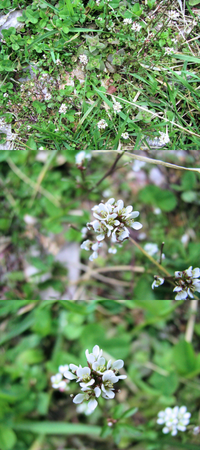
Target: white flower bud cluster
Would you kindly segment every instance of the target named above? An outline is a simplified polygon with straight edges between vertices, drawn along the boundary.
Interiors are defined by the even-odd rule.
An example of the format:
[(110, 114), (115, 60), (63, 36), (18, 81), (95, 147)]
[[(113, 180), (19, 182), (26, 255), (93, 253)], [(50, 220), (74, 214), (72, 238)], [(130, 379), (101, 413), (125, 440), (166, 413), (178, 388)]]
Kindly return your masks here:
[[(176, 271), (174, 275), (174, 280), (176, 285), (174, 289), (173, 288), (173, 292), (177, 292), (177, 295), (175, 296), (175, 300), (185, 300), (189, 298), (194, 298), (193, 294), (195, 291), (200, 292), (200, 280), (198, 279), (200, 276), (200, 268), (198, 268), (192, 269), (192, 265), (189, 268), (181, 272), (182, 271)], [(158, 287), (164, 283), (165, 279), (157, 276), (154, 276), (155, 280), (152, 284), (152, 289), (154, 289), (154, 287)]]
[(176, 406), (173, 408), (167, 407), (164, 411), (160, 411), (158, 414), (157, 424), (165, 424), (165, 426), (162, 430), (164, 434), (166, 434), (170, 432), (172, 436), (174, 436), (180, 431), (184, 432), (186, 430), (186, 426), (188, 425), (190, 421), (191, 413), (187, 412), (187, 410), (186, 406), (182, 406), (180, 407)]
[[(138, 230), (142, 228), (142, 224), (133, 220), (139, 215), (139, 211), (133, 211), (133, 207), (131, 206), (124, 207), (124, 202), (121, 200), (115, 201), (115, 198), (111, 198), (104, 204), (102, 201), (99, 205), (95, 205), (92, 209), (95, 220), (93, 222), (87, 223), (88, 230), (93, 230), (97, 235), (97, 242), (93, 243), (93, 242), (89, 240), (82, 242), (81, 248), (87, 250), (93, 250), (94, 252), (89, 259), (92, 260), (98, 257), (97, 249), (102, 246), (101, 240), (102, 241), (105, 239), (111, 237), (111, 244), (115, 243), (120, 244), (125, 240), (129, 238), (130, 233), (127, 227), (134, 228), (132, 229)], [(112, 245), (112, 252), (110, 249), (109, 253), (116, 253), (116, 252)]]
[(96, 398), (101, 396), (106, 399), (113, 399), (117, 390), (113, 385), (121, 379), (125, 379), (127, 375), (117, 375), (118, 371), (124, 366), (124, 360), (118, 360), (113, 363), (110, 359), (107, 363), (102, 354), (103, 352), (98, 345), (94, 345), (92, 354), (87, 351), (85, 352), (88, 366), (86, 367), (78, 366), (74, 364), (69, 364), (69, 368), (64, 371), (64, 377), (70, 380), (75, 380), (80, 385), (82, 393), (77, 394), (73, 399), (74, 404), (80, 404), (85, 401), (87, 402), (86, 414), (91, 414), (98, 405)]
[(52, 388), (54, 389), (58, 389), (61, 393), (62, 392), (69, 390), (69, 389), (68, 385), (69, 381), (65, 379), (63, 379), (63, 375), (65, 371), (69, 369), (69, 366), (67, 365), (60, 365), (58, 369), (58, 373), (52, 376), (51, 377)]

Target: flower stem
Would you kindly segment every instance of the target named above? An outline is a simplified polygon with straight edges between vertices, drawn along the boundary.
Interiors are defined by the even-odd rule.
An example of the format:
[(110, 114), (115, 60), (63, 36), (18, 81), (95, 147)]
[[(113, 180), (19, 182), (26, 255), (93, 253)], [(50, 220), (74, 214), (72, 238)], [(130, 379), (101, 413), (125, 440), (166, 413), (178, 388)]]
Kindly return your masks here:
[(150, 255), (140, 246), (141, 245), (137, 243), (133, 238), (129, 237), (129, 240), (144, 254), (152, 263), (158, 267), (158, 269), (164, 273), (169, 277), (171, 277), (171, 274), (160, 264)]
[(88, 191), (90, 192), (94, 190), (94, 189), (102, 183), (102, 181), (114, 172), (117, 164), (118, 162), (124, 154), (126, 150), (125, 149), (122, 153), (118, 154), (112, 166), (111, 167), (101, 179)]
[(196, 315), (198, 308), (198, 300), (192, 300), (190, 304), (190, 316), (187, 324), (185, 336), (185, 341), (189, 342), (190, 344), (192, 341), (192, 340), (194, 329)]

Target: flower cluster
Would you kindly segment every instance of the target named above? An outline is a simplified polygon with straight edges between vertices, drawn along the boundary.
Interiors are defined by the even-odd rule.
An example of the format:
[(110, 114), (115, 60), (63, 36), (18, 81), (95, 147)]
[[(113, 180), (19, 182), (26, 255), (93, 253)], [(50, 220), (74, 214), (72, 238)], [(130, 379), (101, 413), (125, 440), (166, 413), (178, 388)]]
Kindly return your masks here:
[(196, 292), (200, 292), (200, 280), (196, 279), (200, 277), (200, 269), (196, 268), (192, 270), (192, 266), (191, 266), (186, 270), (181, 272), (176, 270), (175, 275), (175, 282), (176, 286), (173, 290), (174, 292), (178, 292), (178, 293), (175, 298), (177, 300), (187, 299), (188, 297), (193, 298), (193, 292), (198, 291)]
[(67, 110), (68, 106), (66, 104), (62, 103), (59, 109), (59, 113), (61, 113), (65, 114)]
[(58, 369), (58, 373), (52, 376), (51, 377), (52, 388), (57, 389), (62, 392), (67, 390), (69, 389), (68, 385), (69, 381), (64, 379), (63, 380), (63, 376), (64, 372), (68, 370), (69, 368), (69, 366), (67, 365), (60, 365)]
[(87, 65), (88, 61), (88, 57), (84, 54), (80, 55), (79, 58), (80, 62), (84, 65)]
[(92, 354), (87, 351), (85, 352), (88, 366), (86, 367), (78, 366), (74, 364), (69, 364), (69, 368), (64, 371), (64, 377), (70, 380), (75, 380), (80, 385), (82, 393), (77, 394), (73, 399), (74, 404), (80, 404), (85, 401), (87, 402), (87, 414), (91, 414), (98, 405), (97, 398), (101, 396), (106, 399), (113, 399), (118, 391), (113, 385), (121, 379), (125, 379), (127, 375), (117, 375), (118, 371), (122, 368), (124, 364), (123, 360), (118, 360), (113, 363), (110, 359), (107, 363), (102, 354), (103, 352), (98, 345), (94, 345)]
[[(194, 298), (193, 294), (195, 291), (200, 292), (200, 280), (198, 279), (200, 276), (200, 268), (198, 268), (192, 269), (192, 265), (189, 268), (181, 272), (182, 271), (176, 271), (174, 275), (174, 281), (176, 285), (174, 289), (173, 288), (173, 292), (177, 292), (177, 294), (175, 298), (175, 300), (184, 300), (190, 298)], [(157, 276), (154, 276), (155, 279), (152, 285), (152, 289), (154, 289), (154, 287), (158, 287), (164, 283), (165, 279)]]
[(141, 26), (141, 25), (135, 22), (134, 22), (131, 28), (131, 30), (136, 31), (134, 32), (139, 32), (142, 27)]
[(187, 410), (186, 406), (182, 406), (180, 407), (176, 406), (173, 408), (167, 407), (164, 411), (160, 411), (158, 414), (157, 424), (165, 424), (164, 428), (162, 430), (164, 434), (171, 432), (171, 435), (174, 436), (176, 435), (178, 431), (182, 431), (182, 432), (186, 430), (186, 427), (189, 423), (191, 415), (191, 413), (187, 412)]
[(103, 119), (101, 119), (97, 124), (98, 129), (104, 129), (108, 126), (107, 122)]
[[(87, 223), (88, 230), (93, 230), (97, 235), (97, 242), (93, 242), (89, 240), (82, 242), (81, 248), (88, 250), (93, 250), (94, 252), (89, 259), (92, 260), (98, 257), (97, 249), (102, 245), (101, 241), (103, 241), (107, 237), (111, 237), (111, 244), (116, 243), (120, 244), (125, 240), (129, 238), (129, 232), (128, 227), (138, 230), (142, 228), (142, 224), (133, 220), (139, 215), (139, 211), (133, 211), (133, 207), (131, 206), (124, 207), (124, 203), (121, 199), (116, 202), (114, 198), (110, 198), (105, 204), (102, 201), (99, 205), (95, 205), (92, 209), (95, 220), (93, 222)], [(109, 253), (117, 253), (112, 246)]]

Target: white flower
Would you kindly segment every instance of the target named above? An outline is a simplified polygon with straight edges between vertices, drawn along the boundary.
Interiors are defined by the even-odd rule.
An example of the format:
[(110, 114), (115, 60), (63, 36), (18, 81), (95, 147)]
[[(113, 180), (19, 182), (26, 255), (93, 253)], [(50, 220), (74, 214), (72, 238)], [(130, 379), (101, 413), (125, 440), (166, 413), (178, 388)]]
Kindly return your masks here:
[(200, 280), (196, 279), (200, 277), (200, 269), (196, 268), (192, 270), (192, 266), (190, 266), (187, 270), (180, 272), (182, 271), (176, 271), (175, 274), (175, 279), (176, 287), (172, 290), (179, 293), (176, 295), (175, 300), (180, 300), (190, 298), (194, 298), (193, 294), (195, 291), (200, 292)]
[(60, 107), (59, 109), (59, 113), (61, 113), (65, 114), (68, 107), (67, 105), (63, 103)]
[(96, 360), (98, 361), (93, 362), (92, 365), (92, 369), (96, 372), (100, 374), (103, 374), (101, 373), (105, 372), (106, 368), (105, 363), (106, 362), (104, 357), (101, 357)]
[(113, 246), (112, 246), (108, 249), (108, 253), (116, 254), (117, 253), (117, 249)]
[(121, 111), (122, 107), (122, 106), (119, 102), (115, 102), (113, 105), (114, 112), (119, 113)]
[(95, 345), (93, 348), (93, 352), (89, 354), (88, 350), (88, 348), (85, 352), (86, 357), (88, 362), (92, 364), (94, 362), (98, 360), (102, 355), (103, 351), (101, 350), (100, 349), (98, 345)]
[[(115, 376), (118, 372), (120, 368), (121, 369), (124, 365), (124, 361), (122, 360), (116, 360), (116, 361), (112, 363), (112, 360), (109, 360), (107, 364), (107, 370), (111, 370), (110, 369), (114, 372)], [(118, 380), (121, 379), (125, 379), (128, 377), (125, 375), (117, 375)]]
[(85, 389), (86, 387), (90, 386), (95, 383), (95, 380), (91, 378), (91, 369), (88, 367), (83, 367), (85, 368), (79, 367), (77, 370), (77, 378), (78, 376), (77, 382), (81, 382), (80, 385), (81, 387)]
[(128, 132), (125, 132), (121, 134), (121, 137), (124, 139), (129, 139), (129, 135)]
[(87, 405), (87, 413), (88, 415), (92, 412), (94, 411), (98, 404), (95, 398), (93, 398), (94, 396), (98, 398), (100, 396), (101, 392), (100, 388), (98, 387), (96, 387), (92, 390), (86, 390), (85, 389), (84, 394), (78, 394), (74, 397), (73, 402), (77, 404), (82, 403), (84, 400), (89, 401)]
[(174, 48), (168, 47), (163, 48), (165, 49), (165, 54), (170, 54), (174, 53), (175, 49), (174, 51)]
[(170, 142), (170, 141), (169, 137), (167, 133), (159, 132), (160, 133), (160, 137), (159, 138), (160, 144), (164, 144), (163, 145), (169, 142)]
[(108, 126), (107, 122), (103, 119), (101, 120), (97, 123), (97, 127), (100, 129), (104, 129)]
[(157, 244), (151, 243), (147, 243), (146, 245), (145, 243), (144, 250), (151, 256), (152, 256), (159, 251)]
[(8, 97), (8, 93), (4, 93), (3, 95), (4, 99), (6, 97)]
[(55, 61), (56, 65), (61, 65), (62, 64), (59, 58)]
[(200, 434), (200, 426), (197, 426), (193, 428), (193, 434), (196, 435)]
[(132, 23), (132, 19), (130, 18), (125, 18), (123, 21), (124, 24), (127, 25)]
[(85, 241), (81, 244), (80, 248), (85, 250), (88, 251), (92, 248), (91, 247), (92, 241), (88, 240)]
[(69, 367), (68, 365), (60, 365), (58, 369), (60, 374), (62, 374), (63, 375), (65, 371), (66, 371), (70, 368)]
[(51, 99), (51, 94), (50, 93), (46, 93), (45, 96), (45, 100), (47, 100), (47, 101)]
[(167, 407), (164, 411), (160, 411), (158, 414), (157, 424), (165, 424), (165, 426), (162, 430), (164, 434), (171, 432), (171, 435), (174, 436), (177, 434), (178, 430), (181, 431), (185, 431), (190, 419), (191, 415), (188, 411), (187, 413), (187, 408), (184, 406), (180, 407), (176, 406), (172, 408)]
[(142, 27), (140, 27), (142, 26), (134, 22), (131, 28), (131, 30), (136, 31), (134, 32), (139, 32)]
[(51, 378), (52, 388), (62, 390), (60, 391), (64, 391), (65, 390), (67, 386), (66, 385), (66, 380), (65, 382), (62, 378), (62, 374), (61, 373), (57, 373), (56, 375), (51, 376)]
[(168, 12), (168, 17), (172, 20), (176, 21), (179, 17), (179, 13), (173, 10), (172, 10)]
[(80, 62), (85, 65), (88, 63), (88, 59), (86, 55), (83, 54), (79, 56)]
[(102, 383), (101, 387), (102, 391), (102, 396), (107, 399), (110, 399), (115, 397), (115, 392), (113, 392), (115, 388), (112, 385), (118, 381), (118, 377), (116, 376), (112, 370), (108, 370), (106, 371), (105, 371), (102, 377)]
[(165, 280), (163, 279), (165, 278), (157, 277), (156, 275), (154, 282), (152, 284), (152, 289), (154, 289), (154, 287), (158, 287), (163, 284)]
[(76, 165), (80, 166), (78, 165), (82, 166), (82, 164), (83, 164), (85, 160), (90, 160), (91, 158), (91, 154), (89, 153), (84, 152), (86, 151), (81, 151), (75, 155), (75, 156)]

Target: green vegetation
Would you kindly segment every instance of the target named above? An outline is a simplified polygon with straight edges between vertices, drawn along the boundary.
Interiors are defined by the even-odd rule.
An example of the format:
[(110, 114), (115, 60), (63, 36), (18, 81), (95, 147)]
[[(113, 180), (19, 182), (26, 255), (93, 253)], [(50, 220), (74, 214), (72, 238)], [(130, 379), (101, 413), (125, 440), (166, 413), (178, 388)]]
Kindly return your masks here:
[[(23, 151), (1, 151), (1, 213), (0, 217), (1, 249), (1, 298), (9, 300), (72, 299), (102, 299), (173, 300), (175, 296), (173, 280), (167, 279), (163, 285), (152, 289), (154, 275), (161, 277), (174, 276), (174, 272), (199, 267), (200, 239), (199, 216), (199, 179), (198, 166), (200, 168), (199, 151), (177, 152), (151, 151), (145, 157), (143, 152), (127, 152), (123, 154), (116, 151), (93, 151), (87, 154), (91, 159), (85, 159), (81, 166), (76, 164), (77, 152), (67, 150), (60, 152), (56, 150), (51, 152)], [(98, 258), (91, 262), (89, 258), (92, 253), (80, 248), (83, 241), (91, 238), (91, 234), (85, 236), (85, 225), (94, 219), (91, 209), (102, 201), (106, 202), (109, 198), (122, 199), (125, 206), (131, 205), (139, 214), (138, 220), (143, 225), (140, 230), (131, 229), (130, 239), (122, 242), (122, 246), (116, 245), (117, 254), (109, 253), (110, 237), (100, 250)], [(153, 158), (153, 165), (147, 162), (138, 172), (134, 172), (137, 158)], [(152, 244), (155, 249), (150, 257), (145, 250), (147, 244)], [(162, 251), (165, 255), (160, 268), (159, 264), (162, 242), (166, 243)], [(162, 157), (163, 165), (159, 162)]]
[[(82, 2), (78, 0), (53, 0), (49, 3), (45, 0), (12, 0), (2, 0), (0, 7), (1, 52), (0, 57), (0, 128), (2, 149), (7, 145), (14, 150), (79, 150), (117, 149), (120, 144), (123, 149), (130, 146), (136, 150), (157, 148), (195, 150), (200, 149), (199, 116), (200, 103), (199, 82), (199, 2), (189, 1), (184, 8), (184, 2), (173, 0), (155, 1), (107, 0)], [(15, 24), (6, 29), (6, 21), (19, 11), (19, 15), (15, 20)]]
[[(52, 300), (48, 301), (9, 300), (0, 302), (1, 331), (0, 342), (1, 346), (0, 393), (0, 450), (33, 450), (80, 449), (101, 450), (108, 447), (112, 450), (120, 449), (135, 450), (169, 450), (173, 449), (198, 450), (199, 434), (193, 432), (194, 426), (196, 431), (199, 425), (199, 376), (200, 370), (199, 347), (200, 323), (199, 309), (194, 316), (191, 302), (115, 300), (61, 301)], [(99, 399), (99, 404), (93, 413), (89, 416), (77, 411), (70, 394), (76, 395), (80, 390), (76, 382), (69, 382), (69, 391), (63, 392), (51, 388), (51, 376), (58, 372), (58, 366), (72, 363), (85, 366), (85, 350), (92, 352), (93, 345), (98, 345), (103, 349), (105, 357), (113, 360), (124, 359), (123, 373), (128, 375), (127, 379), (119, 381), (120, 392), (111, 400)], [(162, 434), (162, 426), (156, 423), (158, 412), (174, 405), (185, 405), (191, 414), (190, 422), (185, 432), (179, 431), (176, 436)], [(113, 419), (113, 426), (108, 425)]]

